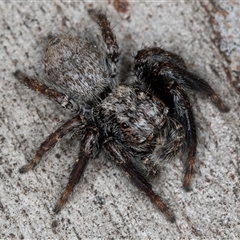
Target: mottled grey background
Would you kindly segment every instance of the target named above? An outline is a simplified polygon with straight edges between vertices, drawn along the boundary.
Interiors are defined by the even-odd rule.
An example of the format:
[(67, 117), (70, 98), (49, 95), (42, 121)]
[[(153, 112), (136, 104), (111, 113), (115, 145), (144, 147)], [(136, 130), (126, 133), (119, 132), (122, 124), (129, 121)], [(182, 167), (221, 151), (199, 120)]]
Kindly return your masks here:
[[(240, 37), (239, 33), (240, 5), (238, 1), (180, 1), (148, 1), (111, 0), (95, 2), (87, 1), (72, 2), (68, 1), (44, 1), (24, 2), (18, 1), (0, 2), (0, 105), (1, 109), (0, 116), (0, 166), (0, 239), (122, 239), (240, 239), (239, 177), (240, 173), (239, 161), (240, 105), (239, 97), (240, 89), (239, 77), (240, 73)], [(18, 174), (18, 169), (30, 159), (43, 139), (73, 114), (62, 109), (58, 105), (31, 91), (17, 81), (11, 74), (17, 69), (21, 69), (32, 75), (41, 75), (43, 69), (41, 60), (43, 53), (43, 40), (49, 33), (60, 32), (82, 32), (87, 28), (93, 31), (93, 24), (87, 13), (89, 7), (101, 7), (110, 17), (122, 51), (122, 78), (128, 69), (134, 53), (143, 46), (159, 46), (182, 55), (192, 71), (207, 79), (232, 110), (227, 114), (223, 114), (204, 97), (191, 94), (198, 130), (199, 140), (196, 169), (192, 185), (193, 191), (187, 193), (182, 189), (183, 167), (183, 159), (177, 159), (165, 165), (160, 178), (155, 184), (155, 189), (165, 200), (174, 212), (177, 220), (175, 224), (170, 224), (151, 202), (132, 185), (121, 170), (103, 159), (91, 161), (81, 182), (77, 187), (66, 205), (58, 215), (52, 214), (52, 209), (68, 179), (71, 167), (77, 155), (78, 145), (68, 137), (62, 140), (43, 160), (35, 170), (23, 175)]]

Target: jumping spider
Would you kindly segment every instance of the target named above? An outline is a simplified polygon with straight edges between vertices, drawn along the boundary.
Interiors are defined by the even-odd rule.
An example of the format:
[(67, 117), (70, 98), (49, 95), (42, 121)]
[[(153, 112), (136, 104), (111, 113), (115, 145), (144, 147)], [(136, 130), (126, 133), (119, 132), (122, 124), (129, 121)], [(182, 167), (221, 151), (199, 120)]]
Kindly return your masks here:
[(98, 40), (102, 44), (95, 44), (79, 37), (64, 35), (50, 36), (46, 45), (45, 62), (46, 76), (51, 88), (28, 76), (19, 70), (15, 72), (15, 76), (33, 90), (40, 93), (66, 107), (77, 109), (77, 114), (54, 132), (43, 142), (30, 162), (21, 168), (19, 172), (24, 173), (36, 166), (44, 154), (50, 149), (65, 135), (73, 131), (80, 132), (81, 142), (78, 160), (74, 165), (67, 185), (54, 211), (58, 212), (67, 200), (73, 189), (80, 179), (89, 160), (94, 157), (103, 148), (107, 156), (118, 164), (128, 175), (136, 186), (150, 198), (172, 223), (175, 219), (174, 215), (154, 191), (148, 180), (148, 176), (157, 174), (162, 163), (166, 160), (172, 159), (184, 149), (188, 152), (185, 174), (183, 183), (184, 189), (189, 190), (190, 182), (193, 172), (196, 152), (197, 138), (194, 117), (186, 90), (194, 90), (208, 96), (221, 111), (225, 112), (229, 110), (206, 81), (187, 71), (185, 63), (181, 57), (157, 47), (149, 47), (138, 51), (134, 59), (135, 82), (127, 85), (122, 84), (114, 85), (114, 78), (117, 74), (119, 54), (119, 47), (107, 17), (101, 12), (90, 11), (90, 15), (97, 23), (101, 32)]

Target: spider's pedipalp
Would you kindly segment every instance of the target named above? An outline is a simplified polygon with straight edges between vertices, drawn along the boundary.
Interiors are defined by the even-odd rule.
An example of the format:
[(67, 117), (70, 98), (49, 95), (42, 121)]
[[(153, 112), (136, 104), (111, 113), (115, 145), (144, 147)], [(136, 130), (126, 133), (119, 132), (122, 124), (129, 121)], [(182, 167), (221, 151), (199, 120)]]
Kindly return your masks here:
[(37, 151), (35, 155), (31, 161), (26, 165), (25, 165), (19, 169), (20, 174), (21, 173), (24, 173), (36, 166), (41, 159), (43, 155), (53, 147), (54, 147), (57, 142), (61, 140), (62, 137), (68, 133), (69, 133), (75, 129), (79, 129), (79, 128), (83, 129), (85, 127), (86, 123), (86, 121), (82, 116), (78, 115), (69, 120), (65, 123), (59, 128), (54, 132), (48, 136), (48, 137), (41, 145)]
[[(154, 156), (157, 160), (157, 158), (162, 159), (171, 160), (177, 156), (182, 150), (185, 134), (184, 130), (185, 130), (180, 122), (174, 119), (170, 119), (170, 120), (167, 127), (168, 133), (167, 132), (168, 136), (167, 135), (168, 141), (163, 146), (159, 146), (161, 147), (161, 152), (158, 153), (158, 151), (154, 154)], [(156, 154), (157, 152), (158, 154), (158, 156), (156, 156)]]

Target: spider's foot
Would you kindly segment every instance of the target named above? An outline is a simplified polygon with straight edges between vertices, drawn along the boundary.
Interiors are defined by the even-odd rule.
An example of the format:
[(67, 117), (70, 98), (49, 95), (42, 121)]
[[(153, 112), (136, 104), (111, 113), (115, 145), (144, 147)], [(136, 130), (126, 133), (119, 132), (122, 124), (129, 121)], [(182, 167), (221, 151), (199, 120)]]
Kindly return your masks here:
[(148, 195), (152, 201), (161, 211), (171, 223), (174, 223), (176, 221), (175, 218), (174, 214), (169, 210), (169, 209), (163, 202), (158, 195), (157, 195), (152, 191), (148, 193)]
[(28, 164), (27, 164), (21, 167), (19, 170), (20, 173), (25, 173), (32, 169), (35, 165), (35, 164), (30, 163)]
[(186, 192), (190, 192), (192, 190), (190, 186), (190, 184), (183, 183), (183, 187)]
[(53, 210), (53, 212), (57, 214), (58, 213), (59, 213), (63, 206), (66, 202), (68, 198), (68, 196), (64, 198), (64, 197), (63, 195), (55, 206)]
[(20, 70), (17, 70), (17, 71), (13, 73), (13, 76), (19, 80), (25, 82), (25, 79), (29, 77), (28, 76)]
[(56, 213), (58, 213), (61, 209), (63, 206), (67, 201), (73, 189), (71, 185), (70, 186), (68, 185), (64, 191), (61, 197), (58, 202), (55, 206), (54, 210), (52, 210)]
[(25, 76), (23, 72), (19, 70), (15, 71), (13, 74), (17, 79), (21, 79)]
[(63, 206), (59, 203), (57, 203), (54, 208), (53, 211), (53, 212), (57, 214), (58, 213), (59, 213), (62, 207)]
[(184, 190), (188, 192), (191, 191), (191, 187), (190, 186), (192, 185), (190, 185), (192, 174), (193, 173), (188, 173), (188, 171), (185, 175), (183, 183), (183, 186)]
[(163, 213), (169, 222), (170, 221), (172, 223), (173, 223), (177, 220), (176, 219), (173, 213), (168, 209), (167, 208), (164, 212), (163, 210)]
[(39, 156), (36, 154), (34, 158), (27, 164), (21, 167), (19, 170), (20, 173), (25, 173), (34, 168), (37, 164), (41, 158), (41, 156)]
[(172, 223), (176, 222), (175, 216), (172, 216), (167, 219)]
[(191, 190), (190, 186), (192, 177), (193, 175), (195, 162), (196, 148), (196, 141), (189, 149), (189, 151), (188, 156), (186, 164), (186, 169), (184, 178), (183, 183), (183, 187), (187, 192)]
[(169, 222), (173, 223), (176, 222), (176, 219), (173, 213), (168, 209), (165, 211), (163, 211), (163, 213)]
[(229, 112), (230, 109), (226, 106), (218, 96), (217, 94), (212, 94), (210, 97), (213, 103), (217, 106), (220, 111), (225, 112)]
[(220, 108), (219, 106), (218, 108), (223, 112), (229, 112), (230, 110), (230, 108), (226, 106), (226, 105), (222, 103)]

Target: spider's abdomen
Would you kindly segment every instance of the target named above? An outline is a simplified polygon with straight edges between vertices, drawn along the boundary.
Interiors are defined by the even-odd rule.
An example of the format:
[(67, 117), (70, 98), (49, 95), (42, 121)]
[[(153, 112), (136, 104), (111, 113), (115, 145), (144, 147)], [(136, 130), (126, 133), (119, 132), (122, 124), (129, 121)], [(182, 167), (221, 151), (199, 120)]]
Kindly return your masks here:
[(45, 58), (45, 66), (46, 72), (49, 77), (49, 82), (53, 83), (53, 86), (70, 97), (77, 102), (82, 102), (95, 100), (104, 89), (108, 86), (110, 82), (106, 65), (102, 56), (95, 46), (83, 39), (78, 37), (63, 35), (50, 38), (47, 44)]

